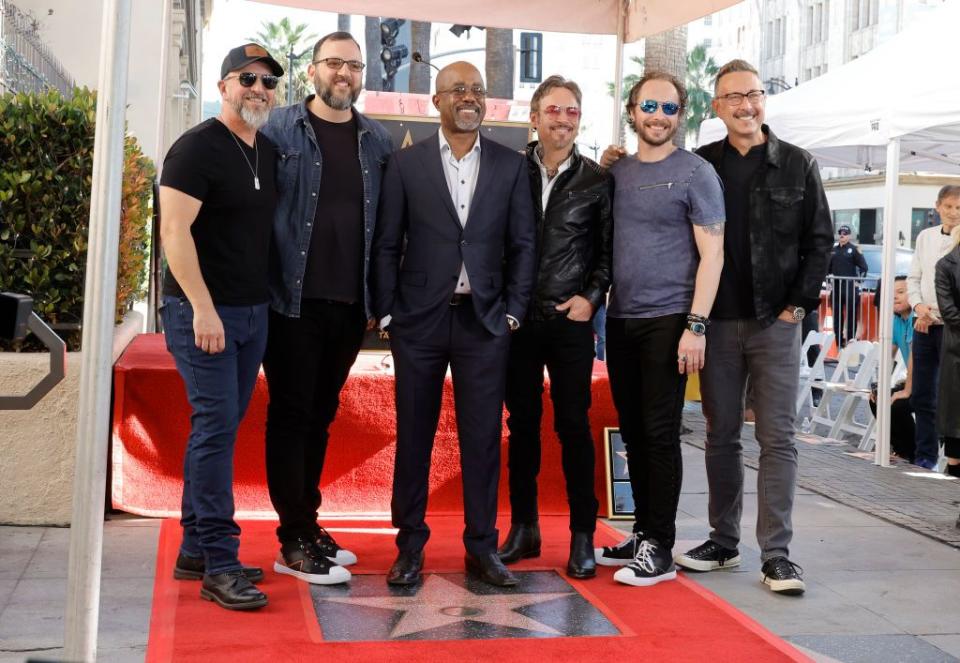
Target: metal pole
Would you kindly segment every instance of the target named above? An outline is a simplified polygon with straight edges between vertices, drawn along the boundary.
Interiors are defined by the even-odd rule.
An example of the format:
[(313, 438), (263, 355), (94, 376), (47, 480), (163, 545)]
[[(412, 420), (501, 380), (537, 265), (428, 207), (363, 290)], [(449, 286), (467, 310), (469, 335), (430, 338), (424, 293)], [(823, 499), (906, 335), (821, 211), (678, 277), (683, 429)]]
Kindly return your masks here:
[(289, 63), (287, 74), (288, 74), (287, 97), (287, 105), (294, 105), (294, 62), (298, 59), (291, 44), (290, 52), (287, 55)]
[(618, 145), (620, 141), (620, 123), (622, 107), (623, 75), (623, 53), (626, 31), (626, 22), (627, 10), (630, 0), (620, 0), (618, 10), (618, 24), (615, 69), (612, 136), (611, 144)]
[(900, 138), (894, 138), (888, 143), (887, 150), (885, 182), (885, 200), (883, 230), (883, 259), (881, 273), (881, 288), (880, 319), (878, 323), (879, 350), (880, 354), (877, 403), (877, 442), (875, 448), (875, 464), (885, 467), (889, 465), (890, 443), (891, 395), (890, 391), (893, 365), (892, 348), (893, 303), (896, 239), (895, 231), (896, 223), (895, 207), (896, 195), (899, 179), (900, 155)]
[(107, 0), (104, 4), (101, 43), (88, 248), (85, 285), (81, 372), (71, 535), (68, 562), (68, 581), (65, 617), (65, 658), (76, 661), (92, 661), (96, 658), (103, 528), (103, 519), (110, 409), (112, 340), (114, 325), (128, 64), (130, 37), (131, 0)]
[[(158, 91), (158, 107), (156, 131), (156, 150), (154, 159), (157, 179), (159, 180), (161, 174), (163, 158), (166, 152), (165, 135), (167, 108), (169, 101), (167, 86), (168, 67), (170, 44), (170, 36), (172, 17), (172, 0), (163, 0), (160, 45), (160, 53)], [(157, 328), (156, 317), (159, 284), (159, 280), (155, 278), (155, 271), (151, 268), (149, 276), (148, 307), (146, 325), (146, 332), (155, 332)], [(154, 265), (154, 257), (160, 250), (157, 233), (151, 233), (151, 257), (150, 264)], [(154, 202), (155, 206), (158, 202), (155, 198)]]

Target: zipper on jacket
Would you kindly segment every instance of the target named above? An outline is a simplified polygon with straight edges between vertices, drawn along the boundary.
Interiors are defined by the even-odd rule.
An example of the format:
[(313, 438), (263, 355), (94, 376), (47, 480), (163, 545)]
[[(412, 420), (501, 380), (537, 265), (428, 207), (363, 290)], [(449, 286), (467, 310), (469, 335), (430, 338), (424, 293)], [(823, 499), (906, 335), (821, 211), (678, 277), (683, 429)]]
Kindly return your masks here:
[(672, 188), (673, 182), (668, 182), (664, 183), (641, 186), (633, 190), (645, 190), (657, 188), (662, 187), (666, 187), (668, 190)]

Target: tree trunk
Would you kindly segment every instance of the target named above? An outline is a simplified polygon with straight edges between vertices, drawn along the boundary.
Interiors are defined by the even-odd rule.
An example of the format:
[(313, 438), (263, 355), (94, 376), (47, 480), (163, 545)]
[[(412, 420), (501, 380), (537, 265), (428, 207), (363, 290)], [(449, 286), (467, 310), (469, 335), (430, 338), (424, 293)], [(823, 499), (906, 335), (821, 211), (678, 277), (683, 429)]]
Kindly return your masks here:
[(380, 57), (381, 45), (380, 17), (365, 17), (365, 26), (366, 70), (365, 88), (370, 91), (377, 91), (382, 90), (382, 70)]
[(351, 24), (351, 14), (338, 14), (338, 19), (337, 30), (343, 32), (350, 32)]
[(411, 21), (411, 34), (409, 92), (414, 93), (429, 94), (430, 90), (431, 76), (431, 66), (424, 64), (418, 64), (412, 61), (413, 52), (419, 52), (425, 61), (430, 61), (430, 46), (431, 22)]
[[(646, 37), (644, 54), (645, 72), (660, 71), (670, 73), (683, 83), (686, 79), (687, 67), (687, 26), (681, 26), (658, 34)], [(685, 147), (686, 130), (684, 117), (680, 117), (680, 124), (673, 141), (678, 147)]]
[(514, 54), (513, 33), (512, 29), (504, 29), (486, 28), (486, 58), (485, 62), (486, 76), (486, 85), (488, 92), (488, 97), (503, 99), (513, 99), (514, 64), (515, 60)]

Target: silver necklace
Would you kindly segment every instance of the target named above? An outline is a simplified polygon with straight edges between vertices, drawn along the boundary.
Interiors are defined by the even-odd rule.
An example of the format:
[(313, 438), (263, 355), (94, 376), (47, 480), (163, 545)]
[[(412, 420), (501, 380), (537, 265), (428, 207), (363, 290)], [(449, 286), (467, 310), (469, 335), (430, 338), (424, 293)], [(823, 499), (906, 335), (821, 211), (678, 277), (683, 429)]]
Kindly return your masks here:
[(245, 152), (239, 142), (235, 134), (224, 123), (225, 128), (227, 129), (241, 153), (250, 171), (254, 178), (254, 186), (255, 190), (260, 190), (260, 183), (258, 175), (259, 169), (259, 158), (258, 145), (256, 140), (256, 136), (254, 136), (255, 161), (255, 166), (251, 165), (249, 160)]

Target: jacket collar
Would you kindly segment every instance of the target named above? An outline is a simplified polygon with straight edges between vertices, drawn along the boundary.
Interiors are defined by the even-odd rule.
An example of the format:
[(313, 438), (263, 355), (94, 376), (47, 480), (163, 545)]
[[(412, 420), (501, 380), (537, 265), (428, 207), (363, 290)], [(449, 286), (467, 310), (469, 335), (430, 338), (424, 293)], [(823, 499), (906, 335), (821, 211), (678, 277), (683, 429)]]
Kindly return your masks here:
[[(540, 141), (531, 141), (526, 147), (526, 155), (532, 164), (537, 165), (537, 161), (534, 156), (534, 152)], [(570, 159), (570, 170), (577, 168), (579, 165), (581, 158), (578, 151), (576, 143), (574, 143)]]
[[(779, 168), (781, 164), (781, 152), (780, 141), (767, 124), (762, 124), (761, 129), (766, 137), (765, 161), (768, 166)], [(729, 144), (729, 137), (725, 136), (722, 140), (716, 142), (708, 145), (703, 148), (703, 156), (709, 161), (715, 165), (721, 163), (723, 152)]]

